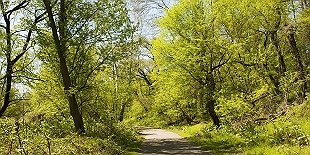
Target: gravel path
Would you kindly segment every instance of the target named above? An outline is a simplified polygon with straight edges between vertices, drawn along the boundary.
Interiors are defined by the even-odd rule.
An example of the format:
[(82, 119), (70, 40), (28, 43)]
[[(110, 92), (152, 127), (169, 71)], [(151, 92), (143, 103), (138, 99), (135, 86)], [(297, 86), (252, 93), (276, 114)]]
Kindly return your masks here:
[(175, 133), (159, 129), (142, 129), (142, 135), (144, 136), (145, 140), (142, 144), (141, 149), (139, 155), (165, 155), (169, 154), (178, 155), (209, 155), (211, 154), (207, 151), (203, 151), (200, 146), (196, 146), (187, 140)]

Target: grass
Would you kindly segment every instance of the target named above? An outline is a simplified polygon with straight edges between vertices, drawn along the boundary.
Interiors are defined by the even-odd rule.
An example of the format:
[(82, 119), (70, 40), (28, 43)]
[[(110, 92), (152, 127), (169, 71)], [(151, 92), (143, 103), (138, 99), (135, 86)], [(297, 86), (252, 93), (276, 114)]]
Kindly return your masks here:
[(144, 136), (138, 135), (137, 139), (138, 140), (128, 146), (126, 150), (126, 154), (129, 155), (138, 155), (140, 148), (144, 138), (142, 137)]
[(140, 146), (141, 146), (142, 140), (142, 139), (134, 143), (127, 148), (126, 154), (129, 155), (138, 155)]
[[(265, 135), (257, 135), (258, 137), (261, 136), (261, 138), (257, 138), (255, 142), (249, 142), (246, 137), (228, 131), (227, 129), (209, 130), (205, 131), (208, 125), (199, 124), (193, 126), (173, 127), (171, 130), (177, 133), (207, 150), (209, 150), (214, 154), (218, 155), (233, 154), (238, 154), (261, 155), (271, 155), (269, 154), (278, 155), (305, 154), (310, 154), (310, 146), (308, 145), (287, 144), (287, 143), (280, 144), (276, 144), (272, 145), (269, 141), (264, 140)], [(257, 136), (253, 134), (251, 136), (255, 138)]]
[(169, 129), (190, 140), (217, 155), (234, 154), (259, 155), (293, 155), (295, 154), (306, 155), (310, 154), (310, 124), (310, 106), (306, 104), (303, 105), (299, 106), (292, 109), (284, 116), (272, 121), (270, 121), (264, 124), (248, 124), (237, 129), (233, 129), (228, 125), (224, 125), (218, 129), (214, 128), (211, 124), (200, 124), (189, 126), (174, 126)]
[(214, 154), (233, 154), (241, 152), (239, 148), (240, 148), (241, 145), (244, 145), (243, 140), (238, 135), (234, 135), (230, 133), (226, 132), (226, 129), (221, 129), (217, 130), (213, 128), (210, 124), (196, 124), (198, 125), (188, 126), (180, 126), (171, 128), (171, 130), (179, 134), (189, 140), (194, 142), (194, 143), (203, 147), (204, 149), (209, 150)]
[(248, 155), (284, 155), (308, 155), (310, 151), (310, 147), (308, 146), (304, 147), (296, 146), (287, 145), (273, 146), (266, 146), (262, 145), (260, 146), (248, 148), (245, 149), (245, 153)]

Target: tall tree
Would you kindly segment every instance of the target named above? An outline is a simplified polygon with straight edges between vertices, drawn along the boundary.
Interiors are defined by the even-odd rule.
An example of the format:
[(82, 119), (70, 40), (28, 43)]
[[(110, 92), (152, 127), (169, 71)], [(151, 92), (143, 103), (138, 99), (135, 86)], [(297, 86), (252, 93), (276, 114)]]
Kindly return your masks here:
[[(16, 1), (6, 1), (0, 0), (0, 4), (2, 16), (4, 23), (4, 25), (1, 24), (1, 28), (5, 29), (5, 37), (4, 39), (6, 43), (3, 50), (5, 54), (6, 64), (5, 76), (1, 78), (5, 80), (5, 88), (4, 99), (3, 104), (0, 110), (0, 117), (2, 116), (8, 107), (11, 101), (11, 97), (12, 93), (11, 93), (14, 74), (13, 76), (14, 71), (15, 73), (14, 69), (17, 63), (25, 54), (28, 51), (34, 29), (36, 24), (41, 21), (45, 14), (35, 9), (31, 13), (31, 15), (35, 15), (33, 19), (27, 19), (31, 21), (27, 25), (23, 25), (19, 31), (18, 28), (22, 23), (22, 19), (26, 17), (21, 14), (30, 14), (26, 10), (30, 8), (30, 0)], [(13, 42), (18, 42), (22, 43), (22, 46), (18, 44), (14, 44)], [(23, 33), (26, 33), (25, 39), (23, 36)], [(16, 22), (12, 22), (13, 19)]]
[(184, 73), (189, 75), (190, 79), (199, 85), (197, 99), (204, 104), (205, 113), (208, 113), (215, 125), (220, 127), (220, 120), (215, 110), (215, 106), (217, 98), (216, 94), (221, 90), (219, 73), (226, 64), (230, 61), (232, 54), (230, 51), (232, 47), (228, 46), (226, 39), (220, 36), (220, 30), (214, 27), (214, 19), (212, 16), (212, 1), (207, 2), (202, 0), (188, 1), (184, 0), (168, 11), (166, 16), (161, 20), (160, 25), (163, 34), (153, 42), (156, 63), (159, 67), (160, 71), (159, 72), (167, 70), (167, 66), (162, 66), (163, 62), (167, 61), (171, 63), (171, 67), (173, 66), (182, 69)]
[(51, 33), (45, 31), (46, 29), (42, 26), (40, 39), (43, 49), (51, 50), (51, 45), (49, 40), (46, 36), (52, 35), (54, 41), (54, 45), (57, 55), (52, 53), (42, 52), (42, 60), (46, 66), (53, 68), (59, 68), (60, 73), (59, 77), (61, 80), (68, 98), (71, 115), (73, 118), (77, 132), (84, 132), (82, 114), (84, 119), (89, 120), (94, 120), (102, 118), (100, 117), (92, 118), (86, 117), (94, 112), (99, 115), (109, 115), (104, 113), (98, 109), (92, 109), (96, 105), (99, 109), (109, 110), (106, 105), (108, 99), (104, 99), (103, 87), (101, 87), (100, 81), (104, 83), (105, 78), (112, 78), (104, 75), (105, 71), (115, 63), (130, 56), (132, 52), (132, 39), (135, 29), (132, 25), (124, 1), (108, 1), (104, 0), (88, 1), (63, 1), (55, 2), (56, 5), (52, 5), (51, 1), (44, 0), (44, 6), (49, 16), (49, 26)]
[(82, 116), (79, 110), (75, 94), (74, 93), (70, 93), (70, 89), (72, 89), (72, 82), (70, 78), (69, 72), (65, 56), (65, 53), (68, 51), (66, 43), (68, 38), (67, 33), (67, 8), (69, 4), (65, 0), (61, 0), (59, 4), (59, 18), (58, 27), (56, 24), (53, 13), (50, 0), (43, 0), (47, 14), (48, 14), (49, 21), (49, 25), (52, 31), (54, 41), (56, 49), (58, 56), (59, 66), (63, 82), (64, 89), (68, 98), (70, 110), (70, 113), (73, 119), (76, 131), (79, 133), (84, 133), (85, 131), (83, 120)]

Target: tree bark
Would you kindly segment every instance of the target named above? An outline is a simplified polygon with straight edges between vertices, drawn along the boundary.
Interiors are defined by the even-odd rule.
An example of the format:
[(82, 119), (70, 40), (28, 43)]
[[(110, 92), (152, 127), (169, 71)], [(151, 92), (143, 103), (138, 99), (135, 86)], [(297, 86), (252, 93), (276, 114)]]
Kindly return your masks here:
[(10, 102), (10, 95), (12, 84), (11, 85), (12, 81), (12, 69), (11, 65), (8, 65), (7, 67), (7, 71), (6, 86), (5, 93), (4, 102), (1, 108), (0, 112), (0, 116), (1, 118), (8, 107)]
[(85, 130), (82, 116), (79, 110), (75, 94), (71, 94), (69, 91), (72, 86), (70, 77), (64, 54), (66, 51), (65, 31), (66, 25), (66, 19), (65, 0), (61, 0), (60, 3), (60, 16), (59, 31), (60, 37), (58, 36), (57, 29), (54, 19), (51, 6), (50, 4), (50, 0), (43, 0), (47, 14), (48, 12), (49, 23), (52, 30), (53, 37), (57, 52), (59, 60), (59, 64), (60, 70), (62, 77), (63, 82), (64, 90), (67, 95), (69, 103), (70, 113), (73, 119), (76, 131), (79, 133), (85, 133)]
[(297, 64), (297, 69), (299, 73), (299, 79), (303, 82), (302, 87), (302, 96), (305, 97), (305, 95), (307, 87), (307, 83), (305, 74), (304, 69), (304, 67), (301, 56), (300, 55), (297, 45), (294, 32), (292, 31), (294, 30), (288, 30), (290, 31), (287, 37), (288, 37), (288, 40), (291, 48), (291, 52), (294, 56)]
[(215, 110), (215, 104), (216, 100), (214, 99), (215, 95), (214, 93), (216, 88), (216, 86), (213, 75), (211, 74), (209, 75), (207, 75), (207, 90), (208, 88), (209, 92), (207, 92), (207, 110), (215, 126), (216, 125), (218, 127), (220, 126), (220, 122), (219, 118), (216, 113)]
[(284, 59), (284, 57), (281, 50), (279, 43), (279, 39), (277, 33), (277, 31), (275, 31), (271, 33), (271, 38), (272, 42), (276, 49), (278, 60), (280, 68), (279, 67), (279, 72), (281, 76), (285, 76), (284, 75), (286, 71), (286, 65)]
[(119, 119), (119, 120), (121, 123), (124, 119), (125, 110), (126, 106), (126, 101), (122, 103), (121, 108)]
[(214, 99), (210, 99), (207, 104), (208, 104), (208, 112), (211, 117), (214, 124), (215, 125), (218, 127), (220, 126), (220, 122), (219, 118), (216, 113), (215, 110), (215, 101)]
[(280, 87), (280, 83), (278, 79), (276, 78), (271, 74), (267, 63), (264, 63), (263, 66), (265, 69), (267, 73), (267, 75), (274, 87), (274, 92), (276, 95), (280, 95), (282, 93), (279, 88)]
[[(11, 58), (12, 49), (11, 38), (11, 25), (10, 20), (5, 12), (3, 15), (6, 25), (5, 29), (6, 31), (6, 56), (7, 62), (6, 75), (6, 84), (5, 93), (4, 102), (1, 108), (0, 113), (0, 117), (3, 116), (4, 113), (8, 107), (10, 102), (10, 98), (12, 83), (12, 74), (13, 74)], [(1, 5), (3, 5), (3, 3), (1, 0)], [(4, 10), (2, 10), (3, 11), (4, 13)]]

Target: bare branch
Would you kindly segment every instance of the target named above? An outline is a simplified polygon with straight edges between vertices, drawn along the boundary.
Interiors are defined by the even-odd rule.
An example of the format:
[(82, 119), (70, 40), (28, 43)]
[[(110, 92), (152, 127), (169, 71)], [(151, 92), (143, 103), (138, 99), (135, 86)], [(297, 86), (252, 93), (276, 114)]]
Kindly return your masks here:
[(241, 61), (232, 61), (232, 62), (241, 64), (242, 65), (248, 67), (259, 65), (256, 63), (248, 63)]
[(210, 72), (208, 73), (210, 74), (215, 70), (223, 66), (224, 65), (230, 60), (231, 56), (231, 54), (228, 59), (223, 62), (224, 63), (219, 62), (219, 64), (211, 68)]
[(147, 76), (145, 72), (140, 68), (138, 70), (139, 75), (138, 73), (137, 76), (138, 76), (145, 80), (145, 81), (148, 86), (152, 86), (152, 82), (151, 81)]
[(45, 80), (39, 78), (35, 78), (26, 76), (13, 76), (11, 77), (19, 78), (23, 78), (31, 80), (38, 81), (45, 82)]
[(204, 81), (194, 75), (191, 71), (184, 66), (180, 65), (177, 64), (177, 66), (181, 67), (183, 69), (187, 72), (188, 72), (188, 75), (189, 73), (191, 77), (202, 85), (206, 84), (204, 83), (206, 82), (202, 82)]
[(10, 16), (13, 12), (21, 9), (26, 7), (29, 3), (29, 0), (25, 0), (23, 1), (12, 9), (7, 11), (6, 10), (6, 14), (8, 15), (9, 18)]
[[(15, 57), (15, 59), (11, 61), (12, 65), (13, 65), (27, 52), (27, 48), (29, 44), (31, 38), (32, 32), (31, 28), (28, 32), (25, 43), (24, 45), (21, 53)], [(43, 13), (37, 17), (35, 18), (34, 23), (35, 24), (36, 24), (40, 21), (41, 21), (43, 17), (46, 13), (45, 11), (44, 13)]]

